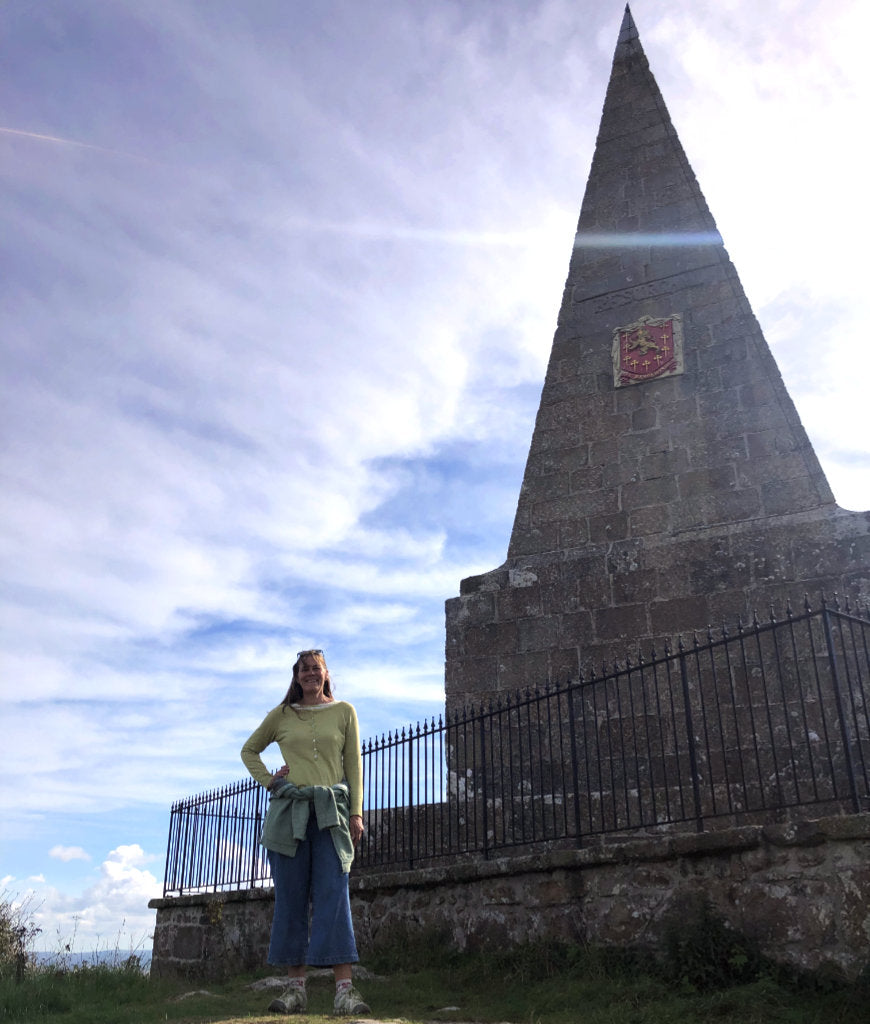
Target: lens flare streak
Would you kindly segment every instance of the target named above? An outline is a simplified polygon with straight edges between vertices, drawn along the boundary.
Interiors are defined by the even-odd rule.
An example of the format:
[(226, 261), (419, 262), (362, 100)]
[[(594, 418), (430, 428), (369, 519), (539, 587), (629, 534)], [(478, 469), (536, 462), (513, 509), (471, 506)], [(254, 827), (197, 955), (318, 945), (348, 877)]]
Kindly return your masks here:
[(622, 248), (648, 246), (659, 247), (721, 246), (723, 242), (718, 232), (685, 232), (677, 233), (655, 232), (646, 233), (640, 232), (604, 232), (600, 233), (582, 232), (575, 235), (574, 248)]

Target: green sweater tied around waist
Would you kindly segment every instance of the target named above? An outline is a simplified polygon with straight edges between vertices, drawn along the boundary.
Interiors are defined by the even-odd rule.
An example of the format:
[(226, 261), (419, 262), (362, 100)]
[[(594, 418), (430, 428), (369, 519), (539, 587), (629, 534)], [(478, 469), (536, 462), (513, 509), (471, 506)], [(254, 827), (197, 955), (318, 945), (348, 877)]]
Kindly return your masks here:
[(295, 857), (299, 842), (305, 841), (312, 803), (314, 808), (316, 822), (319, 829), (329, 828), (343, 873), (348, 873), (354, 858), (354, 848), (349, 829), (349, 791), (346, 784), (338, 783), (330, 787), (318, 785), (300, 787), (283, 780), (274, 785), (260, 841), (267, 850)]

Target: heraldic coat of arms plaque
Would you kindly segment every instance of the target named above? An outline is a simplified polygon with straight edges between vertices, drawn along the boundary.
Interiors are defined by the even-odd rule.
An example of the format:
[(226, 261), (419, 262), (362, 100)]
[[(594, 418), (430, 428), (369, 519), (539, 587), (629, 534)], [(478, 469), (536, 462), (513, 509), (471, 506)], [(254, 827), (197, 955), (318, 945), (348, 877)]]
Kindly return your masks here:
[(619, 387), (683, 373), (683, 352), (682, 319), (678, 313), (665, 318), (656, 319), (646, 316), (631, 324), (614, 329), (612, 351), (614, 379), (614, 387)]

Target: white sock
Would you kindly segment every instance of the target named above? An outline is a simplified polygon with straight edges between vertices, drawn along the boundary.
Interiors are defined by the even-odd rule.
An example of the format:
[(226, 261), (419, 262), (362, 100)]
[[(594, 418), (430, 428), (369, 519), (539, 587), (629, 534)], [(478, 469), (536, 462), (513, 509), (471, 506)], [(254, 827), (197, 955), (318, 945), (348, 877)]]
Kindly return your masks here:
[(352, 987), (352, 980), (347, 979), (336, 981), (336, 992), (340, 993), (349, 989)]

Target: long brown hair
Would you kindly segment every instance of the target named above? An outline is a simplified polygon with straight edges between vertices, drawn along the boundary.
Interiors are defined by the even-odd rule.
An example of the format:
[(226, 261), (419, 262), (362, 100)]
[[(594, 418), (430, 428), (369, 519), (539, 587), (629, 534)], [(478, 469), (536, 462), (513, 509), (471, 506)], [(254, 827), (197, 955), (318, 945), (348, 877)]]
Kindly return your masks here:
[(334, 701), (328, 668), (322, 651), (311, 650), (299, 652), (297, 659), (293, 666), (291, 684), (282, 702), (284, 708), (300, 702), (303, 696), (303, 691), (298, 679), (300, 665), (303, 658), (308, 657), (316, 659), (322, 665), (325, 675), (323, 694), (328, 701)]

